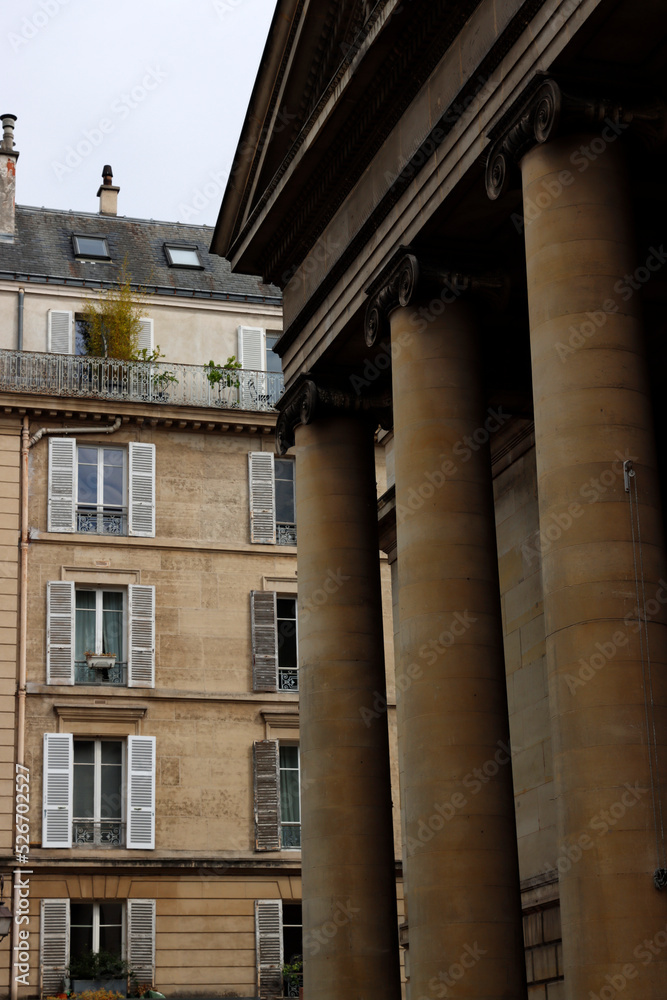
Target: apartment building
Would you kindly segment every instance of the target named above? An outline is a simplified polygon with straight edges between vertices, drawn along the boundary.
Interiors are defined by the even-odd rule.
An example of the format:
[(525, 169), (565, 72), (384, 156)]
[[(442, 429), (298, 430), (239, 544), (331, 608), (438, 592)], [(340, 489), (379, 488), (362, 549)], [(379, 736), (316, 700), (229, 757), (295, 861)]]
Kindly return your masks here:
[[(279, 362), (272, 349), (281, 329), (281, 298), (276, 288), (249, 276), (232, 275), (227, 262), (209, 253), (210, 229), (118, 216), (118, 189), (105, 166), (98, 213), (78, 213), (14, 206), (14, 117), (5, 115), (0, 162), (0, 535), (0, 862), (5, 879), (4, 900), (18, 919), (0, 949), (0, 990), (9, 997), (49, 995), (59, 990), (72, 957), (101, 949), (126, 958), (137, 980), (172, 996), (266, 996), (269, 989), (282, 993), (281, 961), (301, 952), (296, 536), (293, 458), (274, 455), (275, 403), (283, 390)], [(119, 281), (123, 265), (146, 295), (140, 346), (163, 353), (160, 361), (132, 363), (86, 356), (81, 315), (88, 300)], [(234, 354), (243, 366), (218, 383), (208, 378), (204, 366), (212, 359), (221, 365)]]

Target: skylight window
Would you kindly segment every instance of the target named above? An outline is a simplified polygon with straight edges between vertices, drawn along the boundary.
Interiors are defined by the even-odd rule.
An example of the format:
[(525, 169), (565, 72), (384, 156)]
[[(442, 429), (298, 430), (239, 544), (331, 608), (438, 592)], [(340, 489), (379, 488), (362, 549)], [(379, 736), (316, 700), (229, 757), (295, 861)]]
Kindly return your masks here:
[(73, 239), (74, 251), (76, 257), (81, 258), (99, 260), (111, 260), (106, 237), (80, 235), (74, 234), (72, 238)]
[(197, 248), (169, 244), (165, 244), (164, 247), (167, 260), (170, 266), (175, 267), (197, 268), (203, 269)]

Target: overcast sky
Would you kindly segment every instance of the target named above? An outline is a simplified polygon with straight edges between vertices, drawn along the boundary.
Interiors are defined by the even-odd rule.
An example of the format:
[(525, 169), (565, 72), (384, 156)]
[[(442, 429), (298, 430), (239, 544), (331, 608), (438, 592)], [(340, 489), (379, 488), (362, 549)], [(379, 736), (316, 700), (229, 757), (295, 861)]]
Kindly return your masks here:
[(104, 163), (112, 166), (115, 184), (120, 186), (118, 215), (214, 225), (276, 0), (3, 0), (0, 17), (3, 76), (0, 113), (17, 115), (15, 143), (20, 155), (17, 167), (17, 203), (97, 213), (97, 193)]

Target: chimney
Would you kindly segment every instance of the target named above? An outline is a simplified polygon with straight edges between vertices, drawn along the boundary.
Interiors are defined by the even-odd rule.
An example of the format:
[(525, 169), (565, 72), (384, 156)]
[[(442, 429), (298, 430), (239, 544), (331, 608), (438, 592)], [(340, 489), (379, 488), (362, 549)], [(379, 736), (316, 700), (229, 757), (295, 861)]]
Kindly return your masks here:
[(99, 188), (97, 194), (100, 200), (99, 209), (99, 214), (117, 216), (117, 199), (120, 188), (112, 184), (113, 173), (110, 165), (105, 165), (102, 172), (103, 182)]
[(3, 128), (3, 135), (0, 144), (0, 242), (13, 243), (15, 231), (15, 186), (16, 164), (19, 154), (14, 148), (14, 124), (16, 120), (16, 116), (9, 114), (0, 116)]

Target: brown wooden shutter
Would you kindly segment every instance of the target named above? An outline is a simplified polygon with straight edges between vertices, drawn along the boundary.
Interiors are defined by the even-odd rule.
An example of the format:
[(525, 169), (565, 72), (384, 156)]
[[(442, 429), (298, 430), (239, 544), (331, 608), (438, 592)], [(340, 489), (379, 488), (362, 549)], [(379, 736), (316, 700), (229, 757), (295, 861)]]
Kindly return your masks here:
[(279, 784), (279, 745), (277, 740), (263, 740), (254, 743), (254, 800), (255, 822), (255, 850), (260, 851), (274, 851), (280, 849), (280, 807)]
[(273, 692), (277, 691), (278, 673), (277, 610), (276, 592), (271, 591), (251, 591), (251, 611), (253, 690), (261, 692)]
[(283, 959), (282, 934), (282, 900), (255, 900), (255, 917), (257, 984), (261, 1000), (272, 1000), (283, 995), (282, 969)]

